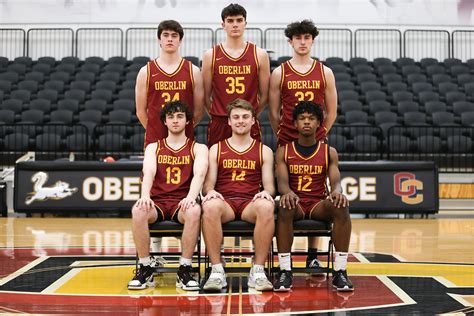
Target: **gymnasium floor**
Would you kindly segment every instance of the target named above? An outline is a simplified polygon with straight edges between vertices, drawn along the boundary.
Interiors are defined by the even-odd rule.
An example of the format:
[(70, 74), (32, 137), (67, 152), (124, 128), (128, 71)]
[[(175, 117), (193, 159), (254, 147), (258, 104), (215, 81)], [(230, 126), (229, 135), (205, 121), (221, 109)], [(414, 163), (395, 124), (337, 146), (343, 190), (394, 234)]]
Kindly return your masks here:
[[(157, 277), (157, 288), (140, 291), (127, 291), (127, 283), (134, 273), (134, 250), (129, 219), (0, 218), (0, 312), (46, 314), (52, 313), (69, 314), (84, 312), (95, 313), (173, 315), (279, 313), (318, 313), (340, 315), (369, 314), (407, 314), (474, 313), (474, 219), (354, 219), (348, 270), (356, 289), (353, 293), (337, 293), (323, 276), (296, 275), (293, 290), (287, 293), (262, 293), (249, 291), (246, 284), (247, 273), (228, 275), (229, 288), (221, 294), (207, 295), (201, 293), (178, 291), (174, 285), (175, 275), (171, 273)], [(227, 264), (249, 266), (248, 260), (229, 255)], [(163, 246), (175, 250), (178, 241), (172, 238), (163, 240)], [(305, 239), (297, 239), (294, 247), (302, 249), (307, 245)], [(225, 239), (227, 251), (232, 251), (234, 240)], [(295, 265), (301, 265), (304, 257), (297, 257)], [(250, 241), (242, 241), (242, 247), (250, 247)], [(174, 258), (166, 257), (172, 266)]]

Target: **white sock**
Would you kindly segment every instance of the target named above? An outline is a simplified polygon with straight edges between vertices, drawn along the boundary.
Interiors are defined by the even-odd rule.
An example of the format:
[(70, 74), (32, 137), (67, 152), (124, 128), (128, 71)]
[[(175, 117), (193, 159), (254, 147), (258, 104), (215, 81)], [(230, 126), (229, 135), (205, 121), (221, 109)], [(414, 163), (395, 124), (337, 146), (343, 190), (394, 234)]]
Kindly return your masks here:
[(158, 237), (151, 237), (150, 243), (152, 253), (153, 252), (160, 252), (161, 250), (161, 246), (162, 238)]
[(253, 272), (261, 271), (264, 270), (264, 266), (263, 265), (259, 265), (255, 264), (252, 266)]
[(225, 273), (224, 270), (222, 263), (218, 263), (220, 264), (213, 264), (212, 267), (212, 272), (216, 272), (224, 274)]
[(346, 252), (340, 252), (336, 251), (335, 254), (335, 271), (344, 270), (346, 270), (348, 255), (348, 253)]
[(143, 258), (139, 258), (139, 263), (143, 265), (144, 266), (149, 266), (151, 263), (151, 257), (149, 256)]
[(186, 258), (180, 257), (179, 262), (180, 265), (183, 265), (192, 266), (192, 259), (188, 258)]
[(279, 253), (278, 256), (280, 266), (280, 270), (292, 271), (291, 270), (291, 254), (289, 253)]

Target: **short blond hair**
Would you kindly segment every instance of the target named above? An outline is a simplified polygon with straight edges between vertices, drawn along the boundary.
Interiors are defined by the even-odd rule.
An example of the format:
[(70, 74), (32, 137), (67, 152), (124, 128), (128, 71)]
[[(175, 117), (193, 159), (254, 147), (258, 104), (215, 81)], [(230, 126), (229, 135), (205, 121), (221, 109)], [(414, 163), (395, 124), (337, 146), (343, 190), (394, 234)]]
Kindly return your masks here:
[(234, 100), (227, 105), (227, 114), (229, 118), (230, 116), (230, 114), (233, 109), (237, 109), (238, 108), (250, 111), (251, 112), (253, 117), (257, 116), (254, 108), (248, 101), (241, 99), (238, 98)]

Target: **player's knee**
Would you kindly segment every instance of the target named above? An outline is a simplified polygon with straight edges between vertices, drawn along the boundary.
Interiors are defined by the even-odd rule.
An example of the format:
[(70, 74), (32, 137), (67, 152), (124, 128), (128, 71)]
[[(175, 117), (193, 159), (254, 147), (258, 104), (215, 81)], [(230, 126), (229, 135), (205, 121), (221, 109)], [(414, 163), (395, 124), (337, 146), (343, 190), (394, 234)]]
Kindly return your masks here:
[(269, 220), (273, 220), (274, 216), (274, 205), (270, 201), (264, 200), (260, 200), (256, 202), (255, 203), (255, 207), (256, 213), (258, 218)]
[(201, 209), (197, 204), (186, 211), (185, 218), (185, 220), (190, 221), (197, 222), (200, 220), (201, 214)]
[(290, 209), (282, 207), (279, 207), (278, 210), (278, 219), (287, 220), (293, 219), (295, 211), (294, 209)]
[(143, 207), (141, 207), (134, 205), (132, 209), (132, 219), (135, 221), (141, 222), (142, 221), (147, 221), (148, 219), (148, 215), (146, 211)]
[(207, 201), (203, 206), (203, 217), (206, 218), (220, 217), (221, 213), (222, 213), (221, 208), (222, 210), (222, 203), (221, 203), (216, 199), (212, 199), (214, 200)]

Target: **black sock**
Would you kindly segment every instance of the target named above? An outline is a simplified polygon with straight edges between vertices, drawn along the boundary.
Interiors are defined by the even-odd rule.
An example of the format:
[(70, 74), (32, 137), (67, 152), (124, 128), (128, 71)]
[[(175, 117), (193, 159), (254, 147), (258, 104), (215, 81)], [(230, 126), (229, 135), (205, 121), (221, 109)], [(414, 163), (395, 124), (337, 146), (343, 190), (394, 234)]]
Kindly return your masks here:
[(313, 259), (317, 259), (317, 255), (318, 249), (316, 248), (310, 248), (312, 247), (308, 248), (308, 254), (307, 261), (312, 261)]

